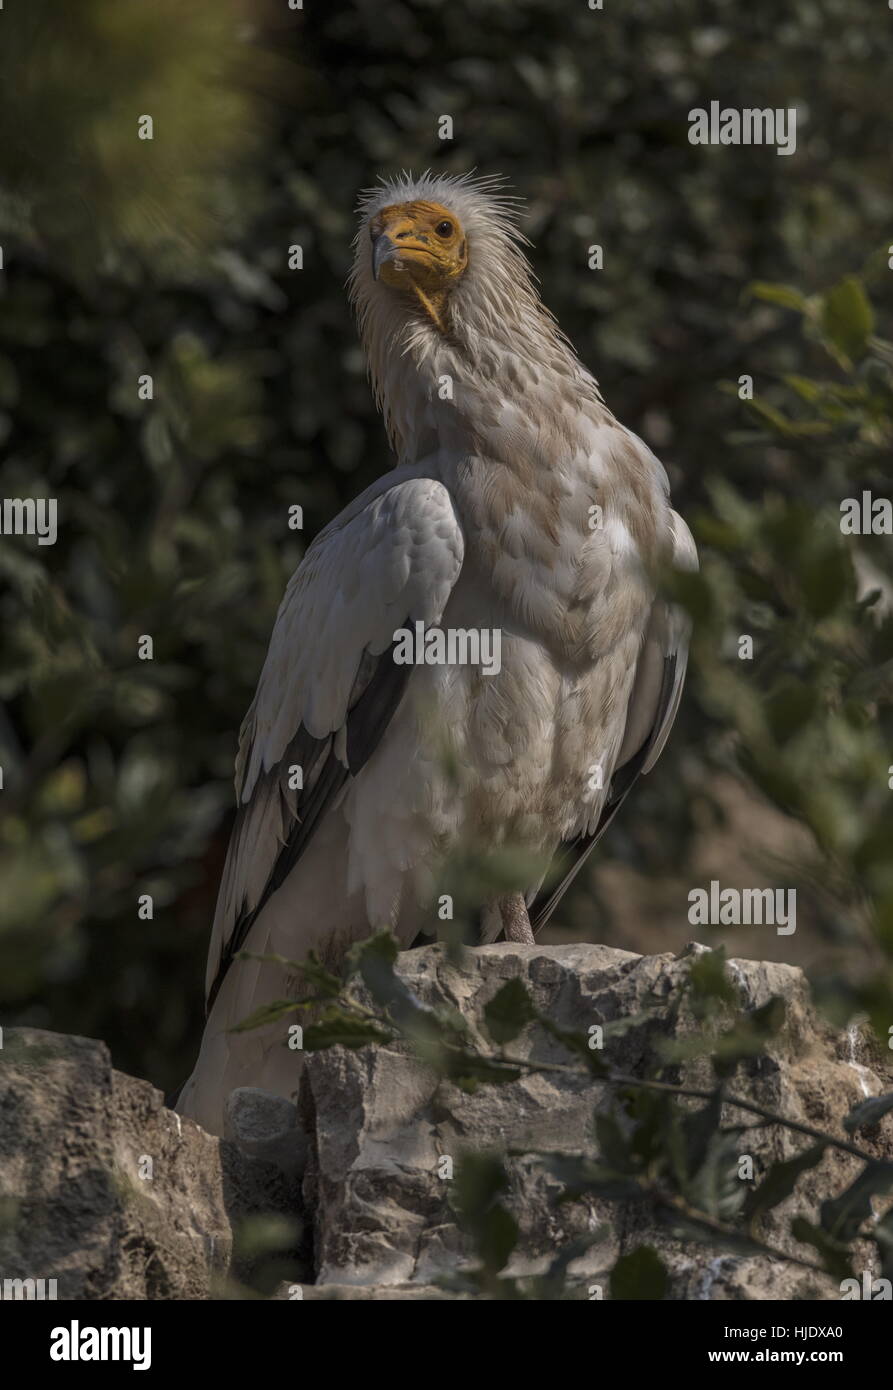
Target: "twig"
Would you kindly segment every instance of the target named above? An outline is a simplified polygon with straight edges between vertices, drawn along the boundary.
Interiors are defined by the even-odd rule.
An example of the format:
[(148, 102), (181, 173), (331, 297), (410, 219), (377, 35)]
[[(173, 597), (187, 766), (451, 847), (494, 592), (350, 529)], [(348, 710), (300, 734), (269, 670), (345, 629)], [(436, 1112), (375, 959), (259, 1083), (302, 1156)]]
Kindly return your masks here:
[[(780, 1115), (754, 1102), (727, 1093), (723, 1095), (723, 1104), (742, 1109), (761, 1116), (768, 1121), (797, 1131), (857, 1157), (863, 1162), (873, 1164), (878, 1162), (877, 1158), (848, 1141), (839, 1139), (809, 1125)], [(607, 1084), (639, 1086), (646, 1089), (708, 1100), (714, 1099), (714, 1091), (640, 1079), (635, 1077), (614, 1075), (596, 1080), (604, 1080)]]
[[(582, 1076), (589, 1076), (598, 1083), (622, 1086), (631, 1086), (664, 1093), (708, 1100), (714, 1099), (716, 1091), (633, 1077), (622, 1074), (595, 1076), (581, 1068), (567, 1065), (530, 1062), (526, 1059), (503, 1054), (487, 1059), (516, 1067), (520, 1066), (539, 1071), (560, 1071)], [(722, 1093), (723, 1104), (741, 1109), (759, 1115), (768, 1122), (789, 1128), (855, 1156), (867, 1164), (879, 1161), (875, 1157), (849, 1141), (840, 1139), (804, 1123), (780, 1115), (759, 1104), (729, 1093)]]
[[(722, 1222), (692, 1207), (681, 1198), (675, 1198), (661, 1191), (651, 1190), (649, 1194), (657, 1205), (674, 1211), (686, 1219), (705, 1227), (719, 1237), (741, 1242), (743, 1233), (727, 1226)], [(816, 1273), (828, 1275), (823, 1266), (784, 1251), (748, 1233), (745, 1238), (754, 1248), (754, 1252), (790, 1262)]]

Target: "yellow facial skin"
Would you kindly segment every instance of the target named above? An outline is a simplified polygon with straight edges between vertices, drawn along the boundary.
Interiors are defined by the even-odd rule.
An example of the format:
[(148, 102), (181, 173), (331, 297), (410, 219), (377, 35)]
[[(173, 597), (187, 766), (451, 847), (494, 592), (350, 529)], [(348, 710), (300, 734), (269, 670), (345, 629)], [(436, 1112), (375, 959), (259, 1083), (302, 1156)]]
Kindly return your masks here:
[(388, 206), (381, 210), (370, 223), (370, 232), (373, 273), (384, 285), (414, 295), (424, 311), (441, 331), (445, 331), (446, 303), (449, 290), (465, 271), (468, 261), (466, 236), (457, 217), (443, 206), (432, 202), (418, 201)]

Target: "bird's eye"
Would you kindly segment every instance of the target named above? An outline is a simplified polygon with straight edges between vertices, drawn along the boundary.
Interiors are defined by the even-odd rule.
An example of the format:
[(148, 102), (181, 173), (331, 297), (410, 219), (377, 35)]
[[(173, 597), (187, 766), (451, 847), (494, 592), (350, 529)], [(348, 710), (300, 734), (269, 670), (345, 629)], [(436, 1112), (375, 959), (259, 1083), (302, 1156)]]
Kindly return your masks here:
[(450, 236), (453, 231), (453, 225), (449, 220), (444, 220), (435, 226), (435, 231), (438, 236), (445, 238)]

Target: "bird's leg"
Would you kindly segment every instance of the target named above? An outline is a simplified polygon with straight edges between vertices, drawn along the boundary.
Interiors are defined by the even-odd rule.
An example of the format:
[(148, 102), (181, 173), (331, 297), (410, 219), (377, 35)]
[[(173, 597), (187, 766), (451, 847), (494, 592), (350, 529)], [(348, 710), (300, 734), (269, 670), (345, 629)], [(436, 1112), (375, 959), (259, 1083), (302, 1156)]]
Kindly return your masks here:
[(524, 897), (521, 893), (516, 892), (504, 896), (498, 900), (498, 904), (503, 924), (505, 939), (512, 942), (531, 945), (535, 944), (535, 940), (530, 922)]

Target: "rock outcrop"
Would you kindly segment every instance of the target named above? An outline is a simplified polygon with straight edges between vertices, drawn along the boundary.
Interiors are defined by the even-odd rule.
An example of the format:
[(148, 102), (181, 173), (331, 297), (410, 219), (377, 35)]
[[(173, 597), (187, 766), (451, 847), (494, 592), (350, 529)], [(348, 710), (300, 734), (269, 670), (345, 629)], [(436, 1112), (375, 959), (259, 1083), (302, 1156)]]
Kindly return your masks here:
[[(511, 1044), (511, 1053), (555, 1067), (470, 1093), (438, 1078), (402, 1044), (307, 1054), (298, 1106), (249, 1088), (232, 1093), (227, 1109), (226, 1137), (219, 1141), (167, 1109), (155, 1088), (114, 1071), (101, 1042), (9, 1028), (0, 1055), (0, 1278), (56, 1278), (59, 1298), (203, 1298), (253, 1293), (281, 1298), (430, 1300), (449, 1297), (437, 1283), (467, 1260), (470, 1252), (455, 1218), (445, 1159), (459, 1160), (464, 1150), (506, 1152), (510, 1185), (504, 1199), (521, 1231), (507, 1274), (541, 1274), (560, 1248), (602, 1226), (605, 1233), (570, 1265), (566, 1296), (587, 1298), (618, 1256), (647, 1243), (656, 1248), (671, 1274), (671, 1297), (685, 1299), (839, 1298), (838, 1285), (782, 1259), (740, 1255), (674, 1240), (643, 1205), (594, 1198), (556, 1206), (558, 1183), (530, 1150), (570, 1152), (592, 1147), (592, 1113), (612, 1105), (611, 1089), (571, 1069), (562, 1045), (533, 1022)], [(645, 1075), (663, 1038), (692, 1036), (700, 1026), (681, 1000), (689, 962), (682, 956), (643, 957), (595, 945), (528, 947), (503, 944), (468, 952), (459, 967), (437, 946), (406, 952), (398, 960), (399, 975), (422, 1003), (457, 1008), (487, 1046), (482, 1009), (508, 979), (523, 979), (538, 1009), (560, 1028), (576, 1031), (645, 1015), (627, 1030), (608, 1034), (604, 1059), (623, 1074)], [(786, 1005), (786, 1027), (765, 1056), (740, 1068), (733, 1090), (776, 1113), (841, 1136), (843, 1115), (868, 1095), (892, 1088), (885, 1058), (870, 1054), (857, 1033), (835, 1034), (815, 1016), (802, 972), (792, 967), (741, 960), (728, 965), (743, 1008), (753, 1010), (779, 995)], [(764, 1238), (780, 1250), (804, 1255), (788, 1233), (792, 1211), (814, 1220), (820, 1201), (839, 1192), (860, 1168), (857, 1158), (829, 1149), (818, 1165), (801, 1175), (795, 1194), (766, 1217)], [(755, 1125), (746, 1135), (756, 1174), (807, 1144), (775, 1125)], [(859, 1142), (877, 1158), (893, 1155), (893, 1115), (888, 1115)], [(680, 1073), (689, 1085), (710, 1085), (706, 1062), (694, 1059)], [(724, 1122), (755, 1119), (727, 1107)]]
[(202, 1299), (226, 1293), (234, 1274), (263, 1281), (263, 1265), (274, 1256), (300, 1250), (300, 1191), (298, 1178), (234, 1141), (220, 1141), (166, 1107), (160, 1090), (114, 1070), (104, 1043), (29, 1029), (6, 1029), (0, 1053), (0, 1280), (56, 1280), (56, 1295), (63, 1299)]
[(218, 1142), (166, 1109), (159, 1091), (112, 1069), (106, 1046), (86, 1039), (31, 1030), (6, 1030), (0, 1061), (0, 1189), (4, 1217), (0, 1231), (0, 1275), (6, 1278), (56, 1278), (59, 1298), (205, 1298), (215, 1277), (224, 1275), (232, 1254), (232, 1235), (223, 1199), (224, 1179)]
[[(612, 1105), (610, 1089), (561, 1071), (530, 1074), (508, 1085), (483, 1086), (472, 1095), (434, 1077), (400, 1046), (348, 1052), (340, 1049), (309, 1055), (304, 1079), (313, 1100), (315, 1151), (305, 1183), (308, 1211), (314, 1215), (317, 1278), (324, 1284), (429, 1284), (454, 1269), (466, 1253), (438, 1167), (443, 1155), (457, 1159), (464, 1149), (592, 1151), (592, 1111)], [(647, 1021), (609, 1040), (603, 1054), (614, 1071), (645, 1076), (660, 1040), (695, 1033), (699, 1025), (688, 1010), (676, 1011), (687, 973), (686, 955), (643, 957), (591, 944), (530, 948), (501, 943), (469, 952), (460, 971), (438, 947), (406, 953), (400, 958), (399, 975), (425, 1005), (452, 1005), (480, 1034), (484, 1006), (508, 979), (522, 979), (539, 1010), (562, 1029), (580, 1031), (647, 1012)], [(512, 1185), (506, 1201), (522, 1232), (507, 1274), (541, 1273), (561, 1247), (603, 1224), (609, 1234), (572, 1265), (569, 1291), (582, 1297), (619, 1256), (647, 1243), (657, 1249), (673, 1276), (672, 1296), (683, 1299), (840, 1297), (836, 1283), (780, 1260), (735, 1257), (717, 1249), (674, 1241), (636, 1205), (592, 1199), (556, 1207), (557, 1184), (534, 1158), (514, 1157), (507, 1162)], [(816, 1018), (802, 971), (780, 964), (738, 960), (728, 964), (743, 1009), (754, 1010), (776, 995), (785, 1001), (787, 1026), (767, 1056), (739, 1073), (733, 1090), (776, 1113), (846, 1138), (840, 1120), (864, 1097), (891, 1088), (891, 1077), (877, 1074), (883, 1060), (868, 1058), (856, 1032), (837, 1036)], [(770, 1243), (800, 1256), (815, 1254), (791, 1241), (788, 1230), (792, 1210), (814, 1220), (821, 1200), (842, 1190), (862, 1167), (857, 1159), (830, 1149), (818, 1167), (802, 1175), (795, 1194), (766, 1218), (765, 1237)], [(772, 1161), (789, 1157), (808, 1143), (773, 1125), (749, 1130), (747, 1144), (758, 1179)], [(568, 1052), (533, 1023), (511, 1044), (511, 1053), (547, 1063), (569, 1063)], [(893, 1117), (887, 1116), (866, 1149), (893, 1157)], [(711, 1085), (706, 1062), (688, 1063), (683, 1076), (689, 1085)], [(755, 1118), (726, 1106), (726, 1123)]]

